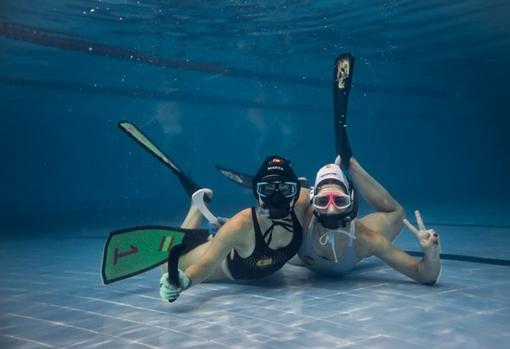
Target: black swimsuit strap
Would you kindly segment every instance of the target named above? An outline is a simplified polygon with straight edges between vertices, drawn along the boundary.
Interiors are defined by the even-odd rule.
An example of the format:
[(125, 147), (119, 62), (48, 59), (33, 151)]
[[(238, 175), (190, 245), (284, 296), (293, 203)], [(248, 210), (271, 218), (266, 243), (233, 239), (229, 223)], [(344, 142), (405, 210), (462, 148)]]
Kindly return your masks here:
[[(272, 233), (274, 229), (275, 226), (281, 226), (286, 230), (292, 233), (293, 233), (293, 225), (291, 222), (290, 224), (286, 222), (272, 221), (272, 225), (264, 232), (263, 236), (264, 240), (268, 246), (271, 242), (272, 238)], [(267, 240), (266, 239), (267, 236), (269, 236)]]
[(261, 242), (268, 247), (272, 240), (272, 234), (275, 226), (281, 226), (289, 232), (293, 232), (294, 228), (294, 224), (293, 221), (294, 215), (292, 215), (292, 218), (288, 218), (280, 220), (271, 220), (272, 224), (263, 234), (259, 225), (256, 214), (256, 209), (252, 206), (252, 217), (255, 230), (256, 240), (262, 240)]

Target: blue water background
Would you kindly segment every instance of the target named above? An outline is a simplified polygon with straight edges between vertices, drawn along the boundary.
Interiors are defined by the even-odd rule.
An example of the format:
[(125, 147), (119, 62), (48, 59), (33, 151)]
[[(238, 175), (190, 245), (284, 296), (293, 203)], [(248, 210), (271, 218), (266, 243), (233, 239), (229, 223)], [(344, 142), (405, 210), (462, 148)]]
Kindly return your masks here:
[(213, 167), (219, 164), (253, 174), (265, 156), (276, 153), (291, 158), (298, 173), (312, 180), (317, 169), (335, 157), (331, 84), (334, 58), (342, 52), (351, 52), (356, 58), (355, 75), (349, 103), (349, 136), (358, 161), (410, 211), (418, 207), (436, 223), (510, 225), (508, 112), (510, 71), (510, 3), (506, 1), (152, 1), (32, 1), (5, 1), (0, 4), (0, 145), (2, 160), (0, 175), (0, 234), (22, 236), (61, 234), (77, 236), (103, 236), (113, 229), (142, 224), (179, 224), (190, 202), (173, 174), (117, 128), (118, 121), (127, 120), (135, 123), (199, 184), (216, 190), (212, 210), (225, 217), (254, 203), (251, 193), (226, 180)]

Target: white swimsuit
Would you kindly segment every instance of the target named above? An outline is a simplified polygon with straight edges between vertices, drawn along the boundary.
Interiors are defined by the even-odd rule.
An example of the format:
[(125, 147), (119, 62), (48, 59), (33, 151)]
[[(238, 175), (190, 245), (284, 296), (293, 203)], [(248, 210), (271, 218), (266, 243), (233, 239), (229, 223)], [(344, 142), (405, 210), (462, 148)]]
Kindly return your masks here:
[[(309, 224), (307, 232), (303, 237), (303, 242), (298, 254), (306, 267), (313, 271), (324, 274), (335, 275), (339, 275), (344, 274), (354, 268), (354, 266), (358, 263), (358, 259), (355, 254), (355, 250), (353, 242), (356, 238), (355, 225), (355, 220), (352, 221), (350, 225), (350, 229), (345, 231), (328, 231), (320, 237), (319, 242), (322, 246), (330, 245), (332, 249), (335, 260), (330, 260), (318, 255), (315, 251), (313, 244), (313, 233), (316, 223), (316, 217), (314, 216)], [(335, 234), (343, 234), (348, 236), (349, 241), (343, 250), (339, 259), (336, 257)]]

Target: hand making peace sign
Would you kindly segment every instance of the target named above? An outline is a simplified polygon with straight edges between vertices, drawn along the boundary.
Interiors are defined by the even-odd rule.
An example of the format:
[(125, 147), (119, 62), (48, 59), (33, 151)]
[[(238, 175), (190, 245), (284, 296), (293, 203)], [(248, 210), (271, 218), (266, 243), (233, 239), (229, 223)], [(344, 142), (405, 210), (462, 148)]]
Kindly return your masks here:
[(425, 254), (432, 254), (432, 256), (438, 257), (440, 252), (440, 243), (439, 236), (434, 229), (426, 229), (422, 218), (420, 213), (417, 209), (415, 212), (416, 219), (418, 226), (418, 230), (406, 219), (403, 220), (404, 223), (417, 239), (421, 246)]

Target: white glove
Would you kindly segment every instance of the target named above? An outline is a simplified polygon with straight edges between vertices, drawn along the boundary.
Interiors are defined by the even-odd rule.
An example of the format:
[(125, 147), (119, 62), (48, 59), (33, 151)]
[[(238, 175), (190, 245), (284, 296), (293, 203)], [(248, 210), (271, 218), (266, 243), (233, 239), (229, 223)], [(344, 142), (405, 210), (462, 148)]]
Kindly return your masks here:
[(168, 273), (163, 274), (160, 280), (160, 297), (164, 300), (171, 302), (175, 301), (179, 296), (182, 291), (188, 289), (191, 285), (191, 279), (187, 276), (185, 272), (179, 269), (178, 270), (179, 285), (175, 285), (171, 284), (168, 280)]

